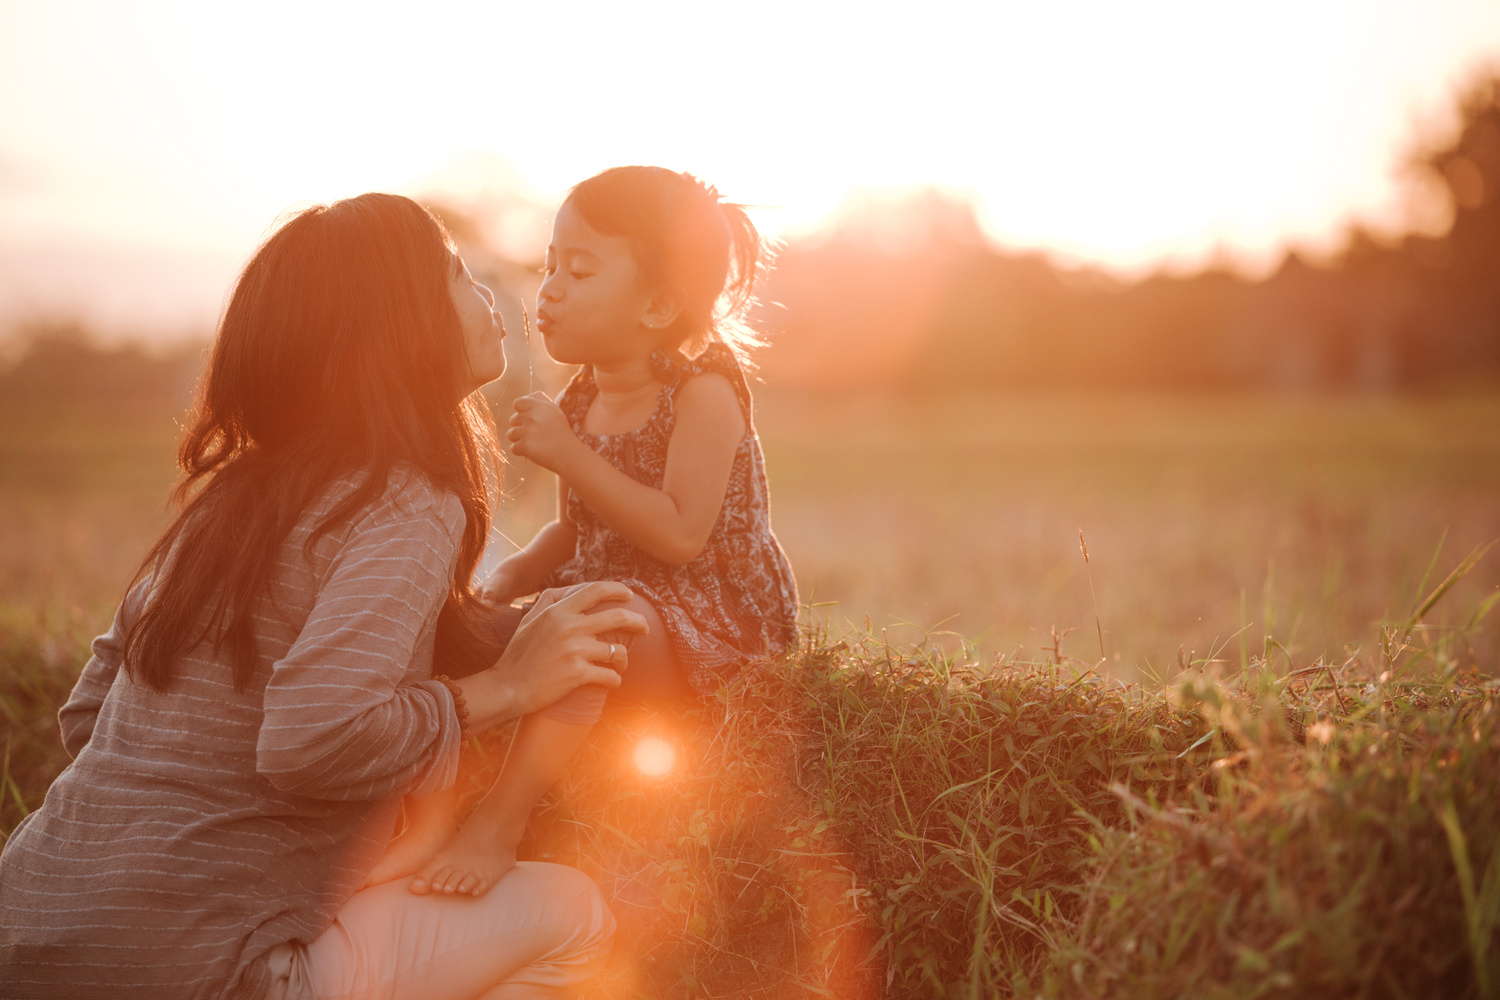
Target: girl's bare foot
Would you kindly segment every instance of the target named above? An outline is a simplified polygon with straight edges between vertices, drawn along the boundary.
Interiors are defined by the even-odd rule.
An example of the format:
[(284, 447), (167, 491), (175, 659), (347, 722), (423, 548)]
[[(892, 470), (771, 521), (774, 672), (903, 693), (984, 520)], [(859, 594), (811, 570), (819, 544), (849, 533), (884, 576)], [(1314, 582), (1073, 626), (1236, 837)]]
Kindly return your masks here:
[(409, 886), (411, 892), (421, 895), (432, 893), (482, 895), (495, 885), (516, 863), (515, 848), (502, 846), (502, 840), (493, 829), (471, 821), (463, 826), (412, 880)]
[(366, 879), (365, 886), (373, 886), (411, 875), (422, 869), (453, 838), (454, 823), (414, 822), (390, 843), (386, 851)]

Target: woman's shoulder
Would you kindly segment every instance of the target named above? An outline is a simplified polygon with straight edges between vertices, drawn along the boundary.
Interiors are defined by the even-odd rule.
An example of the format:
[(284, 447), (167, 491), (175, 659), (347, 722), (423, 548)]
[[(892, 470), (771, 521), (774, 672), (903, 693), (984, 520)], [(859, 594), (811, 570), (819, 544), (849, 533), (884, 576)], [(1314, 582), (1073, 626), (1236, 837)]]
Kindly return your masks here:
[[(466, 524), (466, 515), (461, 501), (454, 493), (437, 485), (418, 467), (404, 463), (393, 466), (388, 472), (381, 490), (349, 523), (354, 535), (372, 528), (389, 529), (404, 526), (413, 533), (431, 533), (445, 535), (454, 540), (461, 538)], [(340, 503), (366, 484), (367, 473), (351, 473), (339, 478), (326, 493), (321, 513), (331, 512)]]
[(415, 516), (430, 511), (449, 514), (462, 511), (462, 504), (456, 494), (434, 483), (427, 474), (415, 466), (403, 463), (395, 466), (389, 472), (382, 497), (396, 510), (407, 516)]

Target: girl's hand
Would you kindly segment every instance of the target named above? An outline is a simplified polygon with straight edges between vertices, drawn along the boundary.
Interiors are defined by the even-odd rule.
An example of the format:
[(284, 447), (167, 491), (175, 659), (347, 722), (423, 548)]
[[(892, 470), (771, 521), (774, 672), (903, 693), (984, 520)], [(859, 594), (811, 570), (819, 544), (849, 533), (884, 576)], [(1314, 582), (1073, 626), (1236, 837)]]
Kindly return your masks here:
[(569, 449), (581, 445), (563, 412), (543, 392), (535, 392), (514, 401), (514, 412), (509, 422), (508, 438), (516, 455), (534, 461), (553, 472), (559, 472), (558, 465)]
[(529, 592), (525, 589), (517, 569), (510, 558), (501, 562), (493, 573), (482, 585), (481, 596), (489, 602), (503, 606), (511, 604), (515, 599)]

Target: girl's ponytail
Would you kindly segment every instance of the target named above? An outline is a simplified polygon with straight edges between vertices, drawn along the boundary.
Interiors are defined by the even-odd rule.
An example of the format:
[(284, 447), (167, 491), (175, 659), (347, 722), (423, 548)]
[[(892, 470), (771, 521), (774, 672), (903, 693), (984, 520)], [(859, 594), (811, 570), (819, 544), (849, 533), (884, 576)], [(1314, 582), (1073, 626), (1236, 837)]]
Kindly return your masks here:
[[(742, 364), (751, 364), (749, 353), (764, 344), (761, 338), (745, 321), (745, 313), (754, 303), (755, 284), (767, 262), (768, 247), (743, 206), (736, 203), (717, 201), (729, 232), (729, 265), (710, 336), (728, 346)], [(717, 192), (712, 188), (708, 189), (717, 200)]]

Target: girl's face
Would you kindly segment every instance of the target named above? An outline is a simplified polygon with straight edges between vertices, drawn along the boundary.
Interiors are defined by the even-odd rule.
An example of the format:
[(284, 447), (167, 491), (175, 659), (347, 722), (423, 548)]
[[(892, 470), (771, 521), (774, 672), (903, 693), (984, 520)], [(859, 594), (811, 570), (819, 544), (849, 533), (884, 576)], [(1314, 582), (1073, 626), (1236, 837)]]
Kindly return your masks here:
[(550, 356), (560, 363), (596, 365), (607, 369), (646, 358), (661, 342), (661, 300), (643, 281), (628, 239), (601, 234), (591, 227), (568, 201), (556, 213), (537, 303), (538, 327)]
[(503, 344), (505, 332), (500, 314), (494, 310), (494, 295), (488, 287), (474, 280), (461, 258), (454, 254), (450, 268), (449, 293), (461, 323), (471, 379), (471, 391), (503, 375), (507, 364)]

